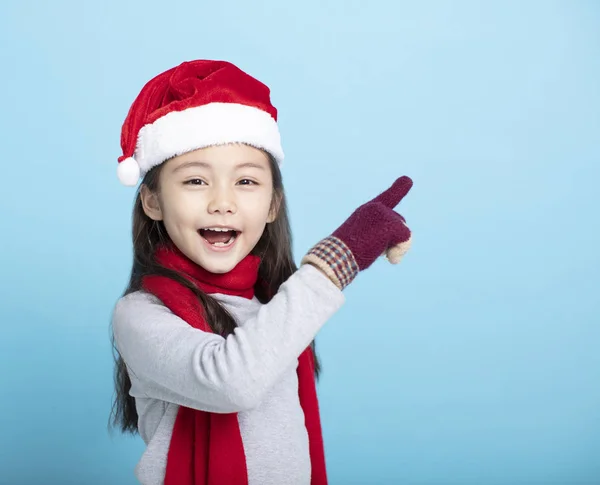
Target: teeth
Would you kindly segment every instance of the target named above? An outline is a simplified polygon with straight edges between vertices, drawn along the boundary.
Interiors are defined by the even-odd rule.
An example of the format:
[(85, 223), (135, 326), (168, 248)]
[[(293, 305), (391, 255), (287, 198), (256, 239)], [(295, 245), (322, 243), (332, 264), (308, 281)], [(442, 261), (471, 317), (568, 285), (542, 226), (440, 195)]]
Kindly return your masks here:
[(235, 231), (234, 229), (228, 228), (205, 228), (205, 230), (209, 230), (213, 231), (222, 232)]

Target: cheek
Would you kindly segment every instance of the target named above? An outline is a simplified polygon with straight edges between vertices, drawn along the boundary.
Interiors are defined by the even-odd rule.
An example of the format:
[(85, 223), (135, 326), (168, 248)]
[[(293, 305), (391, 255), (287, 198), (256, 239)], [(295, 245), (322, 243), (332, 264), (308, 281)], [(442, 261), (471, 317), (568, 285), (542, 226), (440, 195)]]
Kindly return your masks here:
[(256, 222), (261, 224), (266, 223), (269, 216), (270, 211), (271, 207), (271, 203), (270, 198), (266, 197), (261, 197), (260, 199), (256, 200), (251, 213), (254, 214), (254, 218)]
[(268, 208), (263, 204), (255, 202), (251, 204), (249, 203), (244, 204), (243, 211), (238, 211), (238, 218), (244, 223), (249, 236), (250, 234), (254, 235), (261, 235), (267, 222), (268, 212)]
[(166, 225), (185, 225), (195, 222), (196, 208), (198, 202), (194, 203), (194, 200), (187, 197), (185, 193), (180, 191), (173, 191), (164, 194), (162, 205), (163, 209), (163, 213)]

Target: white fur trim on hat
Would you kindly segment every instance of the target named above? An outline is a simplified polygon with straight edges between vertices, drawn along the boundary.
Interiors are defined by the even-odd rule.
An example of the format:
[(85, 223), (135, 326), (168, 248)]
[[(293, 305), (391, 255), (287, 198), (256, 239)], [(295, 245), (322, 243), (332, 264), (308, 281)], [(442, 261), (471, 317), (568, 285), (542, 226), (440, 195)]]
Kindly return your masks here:
[(139, 131), (134, 157), (143, 173), (170, 158), (199, 148), (235, 142), (243, 143), (263, 149), (271, 154), (281, 166), (284, 157), (277, 123), (269, 113), (255, 107), (234, 103), (215, 103), (189, 108), (182, 111), (172, 111), (150, 124), (143, 126)]

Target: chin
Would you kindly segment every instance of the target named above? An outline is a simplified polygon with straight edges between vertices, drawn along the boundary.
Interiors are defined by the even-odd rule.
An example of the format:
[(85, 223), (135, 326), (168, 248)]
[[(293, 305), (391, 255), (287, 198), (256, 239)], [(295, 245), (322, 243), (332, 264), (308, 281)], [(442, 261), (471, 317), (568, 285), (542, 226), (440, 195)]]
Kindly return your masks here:
[(216, 274), (223, 274), (228, 272), (232, 270), (239, 262), (238, 258), (228, 261), (218, 261), (210, 260), (213, 258), (208, 258), (204, 255), (195, 259), (196, 264), (197, 264), (207, 271)]
[(212, 273), (217, 274), (222, 274), (227, 273), (233, 269), (236, 266), (237, 262), (236, 264), (224, 266), (222, 265), (201, 265), (204, 269)]

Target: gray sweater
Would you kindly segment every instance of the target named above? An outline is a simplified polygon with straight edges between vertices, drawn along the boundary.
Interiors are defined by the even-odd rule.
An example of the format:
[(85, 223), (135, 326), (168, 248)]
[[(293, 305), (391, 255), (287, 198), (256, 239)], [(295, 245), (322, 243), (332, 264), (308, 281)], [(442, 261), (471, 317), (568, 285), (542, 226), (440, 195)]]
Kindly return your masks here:
[(307, 433), (302, 409), (298, 398), (297, 359), (325, 323), (346, 301), (341, 291), (317, 269), (309, 265), (303, 265), (287, 280), (269, 303), (263, 305), (258, 300), (220, 294), (213, 295), (234, 317), (239, 326), (228, 338), (195, 329), (175, 315), (154, 296), (142, 291), (132, 293), (118, 300), (113, 313), (113, 328), (115, 343), (127, 366), (132, 383), (130, 394), (135, 398), (140, 434), (147, 446), (135, 468), (136, 478), (144, 485), (158, 485), (164, 482), (167, 453), (174, 423), (180, 405), (213, 413), (237, 413), (246, 459), (249, 485), (310, 485), (311, 469)]

